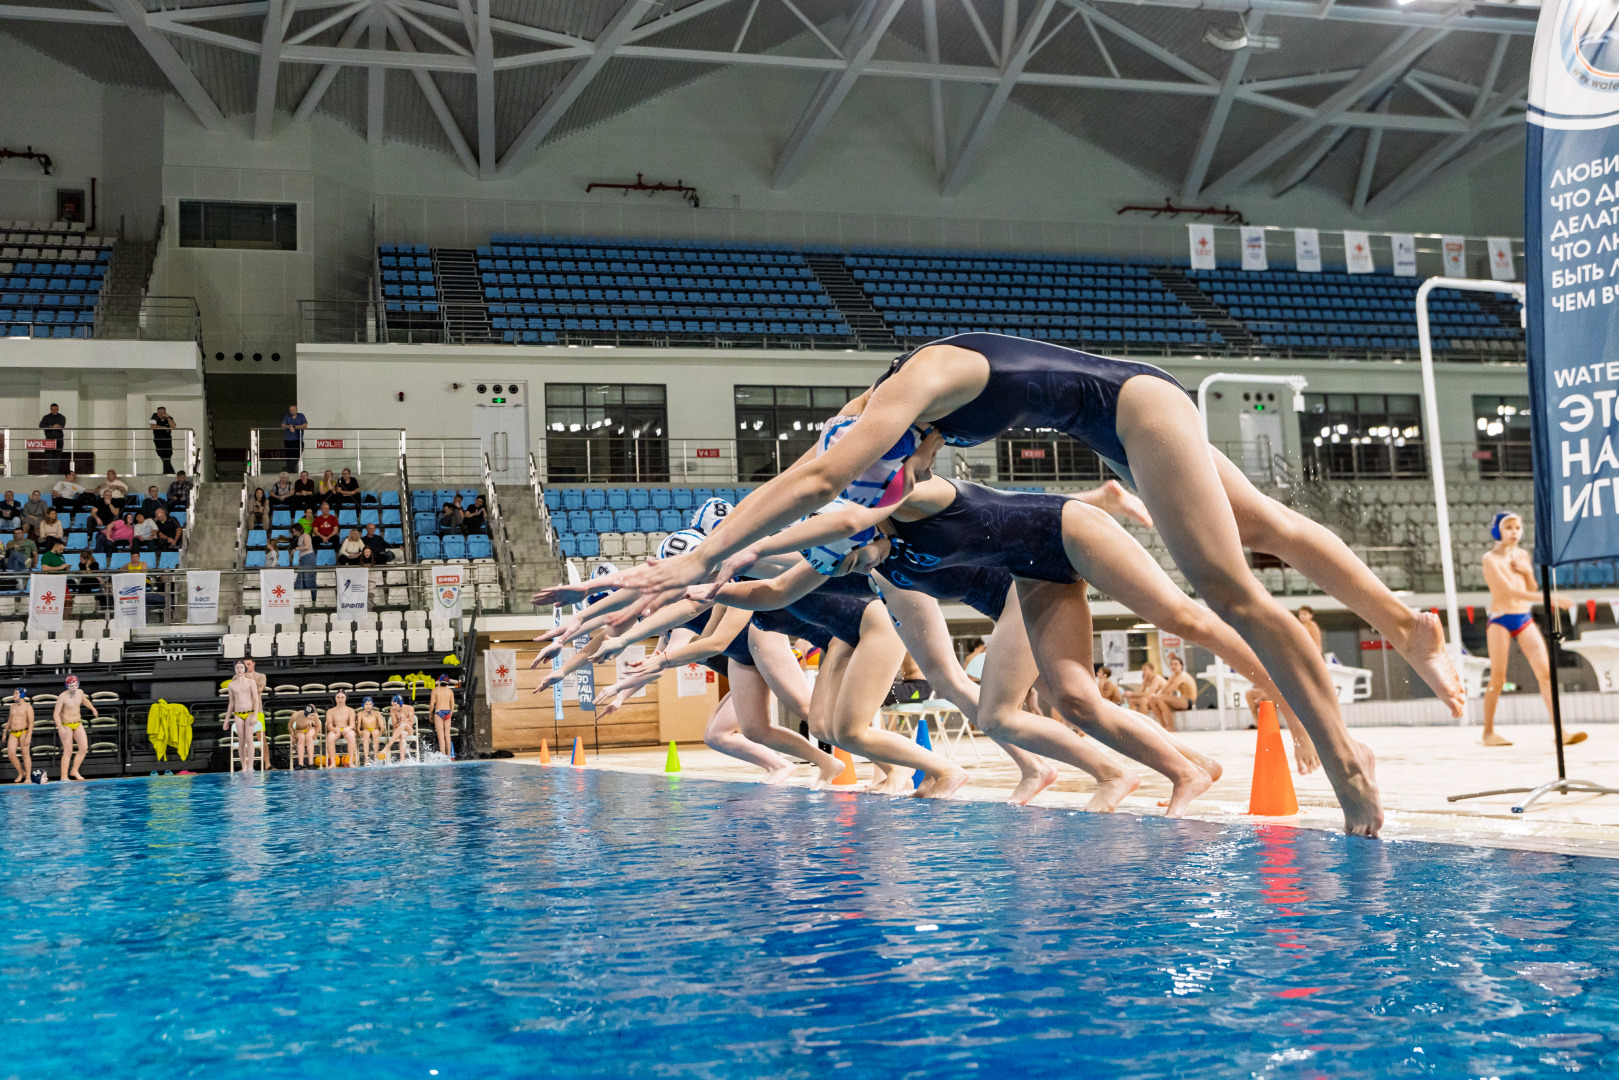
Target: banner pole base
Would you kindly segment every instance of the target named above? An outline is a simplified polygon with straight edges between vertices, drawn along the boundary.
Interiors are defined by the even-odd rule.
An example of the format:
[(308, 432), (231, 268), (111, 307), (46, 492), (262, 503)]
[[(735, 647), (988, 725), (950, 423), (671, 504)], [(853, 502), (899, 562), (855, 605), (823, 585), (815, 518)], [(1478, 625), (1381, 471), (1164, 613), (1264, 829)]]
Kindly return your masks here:
[(1619, 788), (1607, 787), (1593, 782), (1558, 778), (1534, 788), (1525, 787), (1494, 790), (1447, 796), (1447, 802), (1453, 803), (1463, 800), (1500, 795), (1526, 793), (1530, 796), (1511, 808), (1514, 814), (1524, 813), (1537, 801), (1545, 795), (1554, 791), (1561, 794), (1582, 793), (1601, 795), (1619, 795)]

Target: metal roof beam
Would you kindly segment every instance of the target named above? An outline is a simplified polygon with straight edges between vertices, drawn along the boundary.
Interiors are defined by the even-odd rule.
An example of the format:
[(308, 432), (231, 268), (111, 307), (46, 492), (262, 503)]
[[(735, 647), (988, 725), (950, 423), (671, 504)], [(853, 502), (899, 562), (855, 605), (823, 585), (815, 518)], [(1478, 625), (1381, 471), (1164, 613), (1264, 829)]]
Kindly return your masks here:
[(541, 105), (508, 149), (499, 164), (499, 172), (508, 173), (525, 156), (546, 138), (626, 39), (652, 4), (653, 0), (626, 0), (595, 41), (592, 54), (577, 64)]
[[(931, 138), (936, 178), (942, 178), (948, 165), (948, 150), (942, 88), (942, 82), (936, 78), (928, 80)], [(924, 46), (928, 62), (936, 66), (940, 60), (940, 49), (936, 0), (921, 0)]]
[(1102, 12), (1082, 0), (1063, 0), (1066, 4), (1079, 10), (1104, 28), (1141, 51), (1194, 80), (1212, 86), (1218, 85), (1219, 80), (1172, 51)]
[(478, 154), (478, 175), (484, 179), (494, 179), (498, 165), (498, 151), (495, 115), (495, 74), (490, 9), (490, 0), (477, 0), (475, 15), (475, 60)]
[[(384, 69), (419, 70), (472, 74), (476, 71), (474, 59), (443, 53), (407, 53), (376, 48), (362, 48), (344, 47), (341, 42), (335, 47), (311, 46), (287, 46), (282, 49), (282, 60), (287, 63), (326, 64)], [(258, 51), (255, 43), (252, 51)]]
[(951, 197), (959, 192), (977, 155), (982, 149), (1028, 62), (1032, 57), (1044, 26), (1057, 0), (1039, 0), (1039, 5), (1021, 32), (1010, 38), (1003, 38), (1006, 59), (1001, 78), (984, 101), (944, 180), (941, 193)]
[[(427, 71), (416, 69), (412, 73), (418, 86), (438, 120), (456, 156), (468, 173), (475, 176), (479, 175), (478, 165), (465, 138), (447, 105), (432, 75)], [(410, 38), (398, 13), (384, 9), (383, 13), (387, 21), (389, 31), (399, 49), (405, 52), (416, 52), (414, 41)]]
[[(367, 67), (366, 140), (371, 147), (380, 147), (384, 141), (385, 121), (386, 68), (373, 64)], [(386, 55), (386, 33), (381, 8), (374, 6), (369, 15), (368, 39), (369, 52), (376, 55)]]
[(1400, 174), (1367, 203), (1368, 211), (1376, 213), (1390, 208), (1410, 195), (1437, 170), (1468, 150), (1490, 130), (1489, 125), (1515, 103), (1527, 88), (1529, 79), (1525, 78), (1518, 84), (1497, 95), (1489, 105), (1475, 113), (1476, 117), (1467, 131), (1442, 139), (1417, 158)]
[(1326, 131), (1315, 145), (1273, 189), (1273, 197), (1279, 197), (1303, 181), (1338, 144), (1350, 130), (1347, 126), (1334, 126)]
[(387, 3), (389, 28), (397, 42), (398, 34), (393, 32), (394, 22), (398, 20), (415, 28), (443, 46), (453, 54), (472, 57), (474, 51), (468, 46), (443, 33), (407, 8), (391, 1)]
[[(580, 37), (504, 20), (491, 18), (490, 24), (493, 31), (530, 40), (566, 47), (588, 47), (591, 43)], [(389, 0), (392, 5), (421, 15), (455, 22), (465, 27), (466, 20), (460, 7), (434, 3), (429, 0)]]
[[(1464, 18), (1457, 18), (1458, 7), (1422, 11), (1416, 6), (1379, 6), (1337, 3), (1325, 16), (1324, 21), (1409, 28), (1430, 28), (1447, 27), (1460, 31), (1499, 33), (1530, 37), (1535, 34), (1539, 7), (1486, 4), (1468, 8)], [(1136, 7), (1146, 6), (1205, 12), (1220, 11), (1243, 14), (1263, 12), (1274, 16), (1318, 20), (1320, 7), (1312, 0), (1092, 0), (1096, 3)], [(1528, 17), (1511, 14), (1522, 10)]]
[(284, 39), (281, 46), (301, 44), (314, 38), (335, 26), (353, 17), (370, 6), (371, 0), (356, 0), (323, 19)]
[(280, 53), (283, 38), (284, 16), (289, 16), (295, 8), (295, 0), (268, 0), (267, 10), (263, 19), (253, 125), (253, 139), (260, 140), (268, 138), (272, 131), (280, 65)]
[(188, 106), (205, 129), (214, 130), (224, 125), (223, 114), (171, 43), (148, 23), (148, 13), (133, 0), (109, 0), (108, 5), (124, 22), (169, 82), (183, 102)]
[(696, 17), (710, 12), (733, 2), (735, 0), (698, 0), (700, 1), (670, 12), (637, 27), (626, 38), (626, 43), (632, 43), (665, 31)]
[[(293, 115), (294, 122), (302, 122), (311, 115), (343, 66), (340, 61), (325, 64), (305, 94)], [(367, 19), (362, 15), (357, 15), (345, 30), (334, 51), (340, 54), (351, 51), (365, 30)], [(284, 61), (287, 49), (283, 48)]]
[[(1380, 151), (1383, 129), (1372, 129), (1368, 134), (1367, 142), (1363, 150), (1358, 170), (1356, 186), (1351, 205), (1356, 214), (1364, 212)], [(1381, 111), (1387, 111), (1392, 95), (1386, 93), (1376, 108)]]
[(0, 5), (0, 20), (35, 21), (95, 25), (124, 25), (124, 19), (111, 12), (13, 5)]
[(800, 119), (779, 160), (771, 180), (771, 187), (778, 190), (790, 183), (802, 167), (811, 148), (823, 132), (872, 58), (881, 39), (905, 0), (867, 0), (860, 15), (851, 24), (844, 43), (845, 65), (842, 70), (827, 73)]
[[(1201, 189), (1214, 153), (1227, 121), (1253, 50), (1244, 48), (1233, 53), (1219, 92), (1212, 106), (1198, 145), (1183, 181), (1180, 199), (1188, 203), (1195, 199)], [(1250, 30), (1259, 30), (1265, 15), (1259, 11), (1249, 18), (1248, 26)]]

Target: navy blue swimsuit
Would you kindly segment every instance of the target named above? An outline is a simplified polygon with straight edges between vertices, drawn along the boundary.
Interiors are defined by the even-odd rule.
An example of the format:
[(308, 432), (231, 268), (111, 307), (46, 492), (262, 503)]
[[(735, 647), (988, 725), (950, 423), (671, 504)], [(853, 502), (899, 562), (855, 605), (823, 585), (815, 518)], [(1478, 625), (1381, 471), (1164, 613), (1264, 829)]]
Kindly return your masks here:
[(867, 607), (878, 600), (866, 578), (860, 574), (828, 578), (811, 593), (783, 609), (803, 622), (820, 628), (824, 633), (842, 640), (851, 646), (857, 646), (860, 640), (860, 627)]
[[(727, 674), (727, 662), (735, 662), (750, 666), (754, 666), (748, 643), (747, 626), (719, 653), (699, 662), (720, 674)], [(708, 623), (711, 612), (704, 613), (678, 628), (692, 631), (700, 637)]]
[(923, 570), (907, 562), (898, 545), (894, 545), (890, 556), (875, 569), (896, 587), (919, 592), (944, 602), (963, 603), (989, 618), (998, 621), (1004, 609), (1008, 593), (1013, 583), (1012, 575), (1003, 569), (983, 566), (952, 566), (931, 570)]
[(1067, 584), (1079, 580), (1063, 547), (1061, 514), (1068, 500), (1064, 496), (1003, 491), (947, 477), (957, 496), (941, 513), (911, 523), (890, 517), (892, 553), (882, 565), (885, 576), (891, 567), (930, 572), (944, 567), (969, 566), (1000, 568), (1017, 577)]
[(784, 634), (790, 638), (804, 638), (823, 651), (829, 646), (832, 635), (820, 626), (808, 623), (797, 617), (788, 609), (754, 612), (752, 621), (753, 625), (764, 631)]
[[(928, 344), (946, 344), (982, 354), (989, 361), (990, 375), (982, 392), (972, 401), (930, 424), (953, 446), (971, 446), (987, 442), (1012, 429), (1057, 429), (1092, 448), (1119, 474), (1129, 480), (1127, 456), (1116, 432), (1117, 402), (1123, 384), (1136, 375), (1152, 375), (1181, 387), (1171, 374), (1150, 364), (1104, 357), (1032, 339), (991, 333), (968, 333), (945, 338)], [(878, 382), (878, 386), (915, 355), (914, 351), (896, 359)]]

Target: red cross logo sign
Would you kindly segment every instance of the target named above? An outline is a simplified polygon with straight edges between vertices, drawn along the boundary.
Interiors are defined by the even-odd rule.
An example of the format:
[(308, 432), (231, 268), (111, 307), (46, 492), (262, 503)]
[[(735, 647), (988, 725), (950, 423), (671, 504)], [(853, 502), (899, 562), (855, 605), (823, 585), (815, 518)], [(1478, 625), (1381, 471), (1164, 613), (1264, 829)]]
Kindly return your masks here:
[(41, 599), (45, 605), (50, 605), (54, 603), (56, 599), (54, 593), (50, 591), (47, 591), (41, 595)]
[(282, 599), (285, 594), (285, 590), (283, 586), (277, 585), (271, 590), (274, 597), (278, 600)]
[(1198, 246), (1200, 250), (1208, 249), (1209, 244), (1207, 237), (1199, 237), (1198, 242)]
[(1356, 243), (1355, 250), (1357, 254), (1361, 253), (1365, 250), (1362, 244)]
[(509, 669), (503, 664), (497, 667), (496, 672), (497, 676), (503, 679), (509, 674)]

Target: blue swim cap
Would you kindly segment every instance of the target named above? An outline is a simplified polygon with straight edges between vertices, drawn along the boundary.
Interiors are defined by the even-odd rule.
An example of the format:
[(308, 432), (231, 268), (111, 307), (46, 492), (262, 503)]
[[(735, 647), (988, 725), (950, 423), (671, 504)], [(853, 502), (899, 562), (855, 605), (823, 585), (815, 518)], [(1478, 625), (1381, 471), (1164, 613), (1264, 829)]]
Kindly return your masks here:
[(690, 528), (706, 537), (734, 508), (732, 503), (716, 497), (708, 499), (694, 511), (690, 520)]
[(26, 700), (29, 696), (26, 688), (19, 687), (15, 691), (15, 697), (20, 700)]
[[(820, 575), (829, 577), (834, 575), (846, 556), (852, 551), (877, 539), (880, 534), (875, 527), (868, 527), (856, 534), (801, 551), (802, 555)], [(812, 513), (810, 517), (838, 510), (851, 505), (851, 500), (836, 499)]]
[[(849, 483), (843, 492), (843, 498), (860, 505), (873, 508), (894, 505), (903, 497), (903, 483), (902, 470), (904, 460), (914, 453), (920, 441), (918, 430), (913, 427), (907, 430), (899, 441), (875, 463)], [(825, 422), (817, 446), (817, 455), (826, 453), (858, 420), (859, 416), (837, 416)]]
[(1500, 527), (1503, 521), (1510, 518), (1521, 520), (1520, 516), (1514, 512), (1508, 511), (1501, 511), (1494, 515), (1489, 527), (1490, 535), (1497, 541), (1502, 540)]
[(667, 535), (657, 548), (656, 557), (661, 560), (673, 557), (695, 549), (700, 545), (704, 538), (702, 534), (693, 529), (684, 529)]
[(403, 699), (401, 695), (395, 695), (392, 697), (391, 704), (398, 705), (403, 703)]
[(365, 696), (362, 701), (363, 706), (370, 706), (374, 704), (374, 699), (370, 696)]

